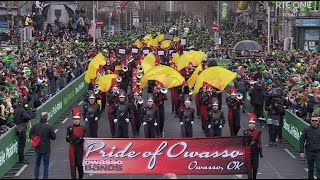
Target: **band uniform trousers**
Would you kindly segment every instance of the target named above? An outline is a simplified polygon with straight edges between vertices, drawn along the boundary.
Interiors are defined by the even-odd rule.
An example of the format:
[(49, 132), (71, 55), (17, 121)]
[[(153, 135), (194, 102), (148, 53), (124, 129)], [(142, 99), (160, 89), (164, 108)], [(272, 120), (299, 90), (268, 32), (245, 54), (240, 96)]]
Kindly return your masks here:
[(134, 116), (134, 123), (136, 136), (140, 136), (139, 135), (141, 124), (141, 119), (140, 112), (139, 111), (135, 111), (133, 112)]
[(200, 114), (200, 97), (199, 93), (197, 94), (196, 95), (195, 99), (196, 103), (196, 107), (197, 115), (199, 118)]
[(112, 114), (113, 108), (113, 104), (109, 104), (108, 107), (108, 116), (109, 124), (111, 132), (112, 137), (115, 137), (116, 136), (115, 131), (115, 124), (113, 120), (113, 116)]
[(209, 136), (209, 137), (220, 136), (222, 135), (222, 130), (223, 129), (219, 128), (220, 124), (213, 124), (211, 128), (209, 130), (209, 134), (208, 132)]
[(240, 109), (235, 109), (235, 110), (232, 108), (228, 108), (228, 119), (230, 131), (231, 136), (237, 136), (238, 133), (240, 129)]
[(101, 111), (104, 111), (106, 107), (106, 100), (107, 102), (106, 98), (106, 94), (105, 93), (101, 93)]
[(116, 124), (116, 137), (119, 138), (129, 138), (128, 130), (129, 126), (129, 123), (124, 120), (126, 119), (118, 119), (118, 122)]
[(90, 122), (90, 119), (89, 118), (89, 123), (87, 125), (87, 133), (88, 131), (87, 137), (97, 138), (98, 136), (98, 122), (97, 120), (96, 122), (93, 118), (91, 121), (95, 121), (95, 122)]
[(201, 104), (200, 109), (201, 120), (202, 128), (206, 134), (208, 133), (208, 129), (207, 114), (207, 106), (205, 104)]
[(159, 116), (160, 122), (160, 128), (159, 126), (160, 129), (159, 130), (161, 134), (163, 131), (165, 118), (165, 114), (164, 105), (162, 104), (160, 105), (159, 106), (159, 112), (160, 118)]
[(146, 125), (144, 125), (144, 130), (145, 138), (156, 138), (157, 136), (157, 129), (159, 129), (155, 126), (154, 125), (154, 121), (148, 121)]
[(193, 137), (193, 124), (192, 126), (191, 121), (187, 121), (182, 124), (184, 125), (181, 125), (181, 133), (182, 137)]
[(133, 112), (130, 122), (131, 129), (133, 136), (137, 136), (137, 134), (136, 131), (137, 133), (136, 128), (136, 124), (134, 116), (134, 114)]

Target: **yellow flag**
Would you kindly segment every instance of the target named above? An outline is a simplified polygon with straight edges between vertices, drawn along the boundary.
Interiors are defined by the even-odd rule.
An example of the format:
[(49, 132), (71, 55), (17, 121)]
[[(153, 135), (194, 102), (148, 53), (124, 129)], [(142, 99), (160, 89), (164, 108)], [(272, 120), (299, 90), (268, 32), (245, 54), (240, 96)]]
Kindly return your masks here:
[(177, 66), (179, 61), (180, 55), (179, 53), (175, 53), (175, 54), (172, 59), (173, 63), (174, 62)]
[(153, 53), (149, 53), (141, 62), (141, 66), (142, 66), (144, 70), (144, 74), (150, 69), (155, 66), (155, 61), (156, 59)]
[(158, 43), (156, 39), (152, 39), (148, 41), (147, 46), (148, 47), (158, 47)]
[(156, 37), (157, 42), (160, 42), (164, 40), (165, 36), (164, 34), (161, 34)]
[(102, 53), (100, 53), (96, 55), (90, 62), (90, 65), (92, 63), (96, 63), (100, 65), (105, 65), (106, 63), (106, 59)]
[(181, 39), (178, 37), (174, 37), (173, 41), (176, 42), (177, 42)]
[(150, 34), (147, 35), (142, 39), (146, 42), (144, 43), (148, 43), (149, 40), (153, 39), (152, 35)]
[(187, 82), (189, 87), (189, 88), (193, 88), (198, 77), (199, 71), (203, 71), (203, 69), (202, 64), (199, 64), (197, 68), (195, 70), (192, 75), (188, 80)]
[(134, 45), (138, 47), (139, 48), (143, 47), (142, 46), (142, 44), (140, 40), (141, 39), (137, 39), (134, 43)]
[(162, 49), (169, 47), (170, 47), (171, 43), (171, 40), (164, 40), (163, 42), (162, 40), (161, 47), (162, 48), (164, 48)]

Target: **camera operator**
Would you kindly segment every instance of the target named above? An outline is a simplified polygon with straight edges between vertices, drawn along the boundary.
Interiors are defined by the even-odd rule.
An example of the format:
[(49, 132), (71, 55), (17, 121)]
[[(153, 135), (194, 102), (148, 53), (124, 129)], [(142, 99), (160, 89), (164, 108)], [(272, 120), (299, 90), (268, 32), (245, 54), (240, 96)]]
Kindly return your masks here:
[(16, 106), (14, 110), (14, 122), (16, 125), (16, 127), (18, 135), (18, 149), (19, 163), (25, 163), (24, 155), (24, 151), (26, 143), (26, 138), (27, 124), (30, 119), (31, 121), (31, 116), (24, 107), (23, 101), (18, 101), (20, 102), (16, 103)]
[(271, 87), (271, 89), (267, 92), (266, 105), (266, 109), (269, 113), (269, 118), (267, 119), (267, 123), (269, 127), (269, 145), (271, 146), (276, 145), (275, 143), (277, 135), (279, 136), (279, 142), (281, 142), (282, 138), (282, 132), (283, 120), (283, 116), (285, 112), (284, 100), (282, 96), (282, 92), (281, 88), (276, 86)]

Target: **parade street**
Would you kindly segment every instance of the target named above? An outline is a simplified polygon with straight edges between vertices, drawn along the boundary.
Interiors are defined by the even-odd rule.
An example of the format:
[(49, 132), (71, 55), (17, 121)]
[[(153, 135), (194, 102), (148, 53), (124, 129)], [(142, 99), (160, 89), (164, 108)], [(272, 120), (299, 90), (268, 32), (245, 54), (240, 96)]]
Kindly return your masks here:
[[(260, 161), (259, 169), (257, 179), (306, 179), (307, 175), (306, 168), (307, 166), (300, 160), (288, 151), (290, 145), (279, 144), (278, 146), (272, 147), (268, 147), (268, 127), (257, 127), (262, 130), (263, 153), (264, 157)], [(69, 147), (68, 143), (66, 143), (66, 128), (72, 124), (71, 111), (68, 112), (67, 120), (63, 117), (62, 123), (56, 126), (57, 138), (51, 145), (52, 150), (50, 159), (49, 172), (50, 178), (57, 179), (70, 178), (69, 161), (68, 155)], [(181, 137), (181, 133), (179, 121), (171, 111), (171, 102), (167, 101), (165, 104), (166, 109), (165, 110), (166, 118), (164, 127), (165, 137)], [(121, 178), (132, 179), (136, 179), (140, 178), (145, 179), (159, 179), (163, 175), (99, 175), (85, 174), (83, 179), (116, 179)], [(17, 173), (12, 175), (19, 179), (25, 179), (34, 178), (34, 155), (28, 160), (31, 164), (22, 166), (14, 166), (20, 169)], [(202, 176), (182, 175), (178, 175), (178, 179), (183, 178), (190, 179), (199, 178), (212, 179), (216, 178), (223, 179), (247, 179), (247, 175), (238, 175), (216, 176), (208, 175)], [(104, 111), (99, 123), (98, 137), (111, 137), (106, 111)], [(203, 137), (205, 136), (201, 128), (201, 123), (197, 116), (194, 125), (194, 137)], [(243, 129), (247, 127), (247, 112), (245, 113), (241, 113), (241, 129), (238, 135), (242, 135)], [(230, 136), (228, 121), (226, 121), (226, 125), (223, 127), (222, 134), (224, 136)], [(224, 100), (222, 109), (227, 117), (227, 109), (225, 101), (226, 93), (224, 93), (223, 100)], [(81, 97), (78, 102), (79, 103), (84, 104)], [(143, 129), (139, 136), (143, 138)], [(195, 102), (192, 100), (192, 106), (195, 107)], [(144, 94), (144, 99), (147, 99), (145, 92)], [(170, 93), (167, 94), (170, 101)], [(130, 138), (132, 135), (130, 131)], [(23, 168), (23, 171), (19, 168)]]

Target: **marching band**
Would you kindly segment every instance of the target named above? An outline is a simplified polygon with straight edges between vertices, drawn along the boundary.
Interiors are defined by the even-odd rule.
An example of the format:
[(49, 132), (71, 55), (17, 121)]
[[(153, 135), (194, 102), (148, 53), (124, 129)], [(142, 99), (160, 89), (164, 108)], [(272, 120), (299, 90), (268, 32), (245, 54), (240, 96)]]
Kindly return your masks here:
[[(195, 113), (200, 121), (201, 125), (206, 137), (222, 136), (222, 128), (225, 124), (225, 116), (223, 111), (221, 111), (222, 103), (222, 92), (218, 88), (214, 87), (208, 82), (203, 82), (198, 94), (193, 94), (193, 88), (189, 88), (188, 81), (197, 68), (190, 63), (179, 71), (177, 66), (173, 60), (176, 53), (180, 55), (189, 50), (181, 46), (176, 42), (172, 42), (170, 47), (166, 48), (147, 47), (145, 46), (139, 48), (135, 45), (131, 47), (119, 45), (118, 49), (110, 49), (102, 51), (107, 61), (105, 65), (97, 70), (97, 77), (108, 74), (116, 74), (116, 78), (112, 79), (110, 90), (107, 92), (102, 92), (94, 79), (90, 81), (89, 90), (85, 97), (88, 102), (84, 107), (84, 112), (86, 123), (92, 124), (87, 132), (93, 137), (97, 137), (96, 133), (98, 124), (96, 119), (100, 119), (100, 114), (104, 111), (107, 105), (107, 114), (110, 127), (111, 136), (124, 138), (129, 137), (129, 123), (133, 137), (140, 137), (141, 127), (143, 127), (145, 138), (165, 137), (164, 131), (165, 121), (165, 107), (166, 101), (171, 101), (171, 110), (175, 118), (179, 119), (181, 127), (181, 137), (193, 137), (193, 124), (195, 121)], [(168, 89), (161, 82), (154, 80), (149, 80), (147, 84), (147, 101), (144, 101), (144, 96), (142, 95), (141, 80), (144, 74), (144, 69), (141, 64), (143, 59), (150, 53), (153, 53), (155, 60), (155, 65), (164, 65), (169, 66), (178, 71), (186, 80), (179, 86)], [(240, 129), (240, 111), (241, 107), (244, 103), (242, 94), (236, 92), (236, 87), (231, 87), (230, 92), (230, 96), (226, 98), (228, 109), (228, 121), (231, 135), (235, 137)], [(95, 107), (100, 106), (102, 108), (95, 108), (94, 116), (88, 114), (88, 109), (90, 105), (91, 99), (95, 99)], [(197, 73), (209, 68), (206, 55), (201, 63), (202, 69)], [(195, 107), (190, 103), (195, 100)], [(169, 100), (167, 93), (170, 93), (171, 98)], [(98, 99), (101, 103), (97, 104)]]

